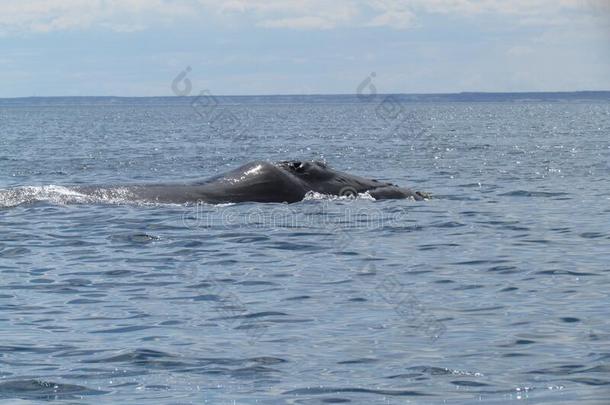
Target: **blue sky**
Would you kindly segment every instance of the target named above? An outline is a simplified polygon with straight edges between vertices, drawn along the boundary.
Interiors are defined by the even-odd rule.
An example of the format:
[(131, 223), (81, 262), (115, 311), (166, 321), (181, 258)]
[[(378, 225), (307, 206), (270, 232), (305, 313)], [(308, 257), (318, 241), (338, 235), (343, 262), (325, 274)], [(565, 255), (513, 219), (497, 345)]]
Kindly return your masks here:
[(171, 84), (175, 77), (189, 65), (193, 94), (207, 88), (214, 94), (301, 94), (354, 93), (359, 85), (371, 72), (375, 72), (374, 84), (380, 93), (427, 93), (473, 91), (543, 91), (610, 90), (610, 0), (225, 0), (2, 0), (0, 6), (0, 97), (99, 95), (134, 96), (172, 95)]

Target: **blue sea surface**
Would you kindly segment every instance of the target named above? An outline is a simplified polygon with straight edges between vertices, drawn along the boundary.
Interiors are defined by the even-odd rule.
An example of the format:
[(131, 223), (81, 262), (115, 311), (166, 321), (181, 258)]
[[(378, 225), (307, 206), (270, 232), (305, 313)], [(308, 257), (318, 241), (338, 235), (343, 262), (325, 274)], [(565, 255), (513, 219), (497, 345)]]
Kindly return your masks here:
[[(30, 99), (0, 102), (0, 403), (145, 404), (403, 404), (542, 403), (609, 404), (610, 394), (610, 101), (407, 101), (387, 96), (356, 98), (318, 96), (311, 98), (198, 99)], [(201, 180), (253, 160), (322, 159), (336, 169), (429, 192), (433, 198), (421, 201), (315, 196), (294, 204), (171, 205), (138, 203), (118, 198), (87, 199), (70, 189), (71, 184), (104, 185)]]

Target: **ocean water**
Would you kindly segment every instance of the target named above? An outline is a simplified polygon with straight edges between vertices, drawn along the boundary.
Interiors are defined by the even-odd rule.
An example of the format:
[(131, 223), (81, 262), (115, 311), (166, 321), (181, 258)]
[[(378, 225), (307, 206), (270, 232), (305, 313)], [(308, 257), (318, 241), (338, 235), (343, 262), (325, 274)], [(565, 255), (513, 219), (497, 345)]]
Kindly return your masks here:
[[(231, 99), (216, 105), (217, 99), (56, 99), (3, 102), (0, 111), (0, 403), (195, 404), (315, 404), (334, 403), (399, 404), (546, 403), (610, 404), (610, 101), (406, 102), (385, 95), (361, 99), (340, 97)], [(115, 197), (89, 200), (70, 191), (73, 184), (119, 184), (195, 180), (212, 176), (254, 159), (277, 160), (320, 159), (340, 170), (394, 182), (433, 194), (429, 201), (351, 199), (314, 196), (296, 204), (172, 205), (138, 204)]]

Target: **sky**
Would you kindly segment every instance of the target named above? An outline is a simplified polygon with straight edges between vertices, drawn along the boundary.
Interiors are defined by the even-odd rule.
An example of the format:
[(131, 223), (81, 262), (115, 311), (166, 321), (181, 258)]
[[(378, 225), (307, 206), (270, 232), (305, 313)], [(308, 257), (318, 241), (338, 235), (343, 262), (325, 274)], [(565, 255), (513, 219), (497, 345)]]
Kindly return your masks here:
[(505, 92), (536, 91), (610, 90), (610, 0), (224, 0), (1, 0), (0, 5), (0, 97), (57, 96), (163, 96), (181, 94), (195, 95), (204, 90), (216, 95), (282, 94), (354, 94), (363, 83), (372, 83), (378, 93), (441, 93), (471, 91)]

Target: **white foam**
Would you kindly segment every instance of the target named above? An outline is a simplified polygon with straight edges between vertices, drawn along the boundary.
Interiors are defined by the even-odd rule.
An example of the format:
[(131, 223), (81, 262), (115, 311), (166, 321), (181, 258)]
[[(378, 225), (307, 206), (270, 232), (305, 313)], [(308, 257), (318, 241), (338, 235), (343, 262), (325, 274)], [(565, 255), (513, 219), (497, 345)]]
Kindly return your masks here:
[(355, 199), (370, 200), (375, 201), (375, 199), (368, 191), (363, 193), (358, 193), (356, 197), (351, 195), (347, 196), (342, 196), (319, 193), (314, 191), (308, 191), (302, 201), (319, 200), (351, 200)]
[(134, 200), (133, 194), (127, 189), (118, 188), (106, 189), (99, 189), (90, 194), (85, 194), (73, 189), (64, 186), (52, 185), (47, 185), (43, 186), (26, 186), (9, 189), (0, 189), (0, 207), (13, 207), (24, 204), (29, 204), (37, 202), (47, 202), (60, 205), (73, 204), (96, 203), (105, 203), (116, 204)]

